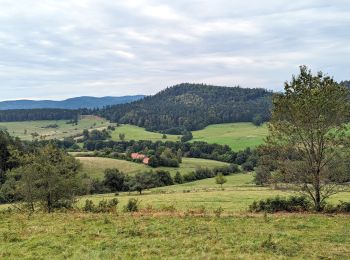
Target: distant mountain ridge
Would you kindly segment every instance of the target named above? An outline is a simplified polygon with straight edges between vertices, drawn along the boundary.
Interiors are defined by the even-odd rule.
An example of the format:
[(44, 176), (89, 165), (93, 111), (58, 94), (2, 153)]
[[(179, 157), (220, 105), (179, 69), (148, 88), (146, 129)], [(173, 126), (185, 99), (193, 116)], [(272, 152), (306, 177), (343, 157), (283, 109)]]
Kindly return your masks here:
[(107, 106), (129, 103), (135, 101), (142, 99), (145, 95), (133, 95), (129, 96), (122, 96), (118, 97), (110, 96), (100, 97), (84, 96), (71, 98), (64, 100), (60, 101), (48, 100), (22, 100), (4, 101), (0, 102), (0, 110), (26, 109), (41, 109), (45, 108), (66, 109), (75, 109), (86, 108), (90, 109), (97, 108), (101, 108)]

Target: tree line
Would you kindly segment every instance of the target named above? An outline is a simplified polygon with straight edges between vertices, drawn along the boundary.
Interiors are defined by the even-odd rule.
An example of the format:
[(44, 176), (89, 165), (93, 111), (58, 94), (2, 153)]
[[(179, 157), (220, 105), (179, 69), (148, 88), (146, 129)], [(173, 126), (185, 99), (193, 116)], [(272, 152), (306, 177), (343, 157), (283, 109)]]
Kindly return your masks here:
[(77, 110), (61, 109), (19, 109), (15, 110), (0, 110), (0, 122), (9, 122), (24, 121), (47, 120), (70, 120), (77, 121), (79, 116), (81, 112)]

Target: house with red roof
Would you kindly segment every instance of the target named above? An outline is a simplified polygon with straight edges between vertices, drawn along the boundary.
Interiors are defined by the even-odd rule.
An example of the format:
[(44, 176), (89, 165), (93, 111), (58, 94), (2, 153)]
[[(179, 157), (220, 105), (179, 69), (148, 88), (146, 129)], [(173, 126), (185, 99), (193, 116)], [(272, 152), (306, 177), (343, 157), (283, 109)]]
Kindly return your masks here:
[(146, 156), (146, 155), (138, 153), (131, 153), (131, 157), (133, 160), (137, 160), (142, 161), (143, 164), (148, 165), (149, 161), (149, 157)]

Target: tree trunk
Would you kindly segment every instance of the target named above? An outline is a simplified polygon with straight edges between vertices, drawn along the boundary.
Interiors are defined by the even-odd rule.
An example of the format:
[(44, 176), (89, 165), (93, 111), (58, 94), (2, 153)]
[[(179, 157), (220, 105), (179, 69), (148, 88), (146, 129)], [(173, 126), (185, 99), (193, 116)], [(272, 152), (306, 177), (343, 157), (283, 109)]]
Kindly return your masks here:
[(52, 205), (51, 196), (50, 192), (47, 196), (47, 209), (48, 213), (51, 213), (52, 211)]
[(322, 210), (321, 204), (321, 200), (320, 191), (319, 187), (316, 188), (315, 186), (316, 191), (315, 189), (315, 209), (318, 213), (319, 212)]

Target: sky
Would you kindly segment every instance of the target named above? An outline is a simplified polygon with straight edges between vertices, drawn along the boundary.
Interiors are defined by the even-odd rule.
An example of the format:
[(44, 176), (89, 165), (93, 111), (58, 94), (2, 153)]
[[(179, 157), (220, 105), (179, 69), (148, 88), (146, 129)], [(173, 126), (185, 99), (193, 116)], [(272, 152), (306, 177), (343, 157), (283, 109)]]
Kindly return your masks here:
[(350, 0), (344, 0), (292, 0), (171, 0), (155, 1), (137, 0), (0, 0), (0, 100), (27, 99), (54, 99), (58, 100), (81, 95), (100, 96), (116, 96), (140, 94), (151, 95), (166, 87), (184, 82), (213, 84), (225, 86), (260, 87), (278, 91), (283, 89), (283, 83), (297, 73), (299, 65), (307, 65), (315, 72), (321, 70), (339, 81), (350, 79)]

